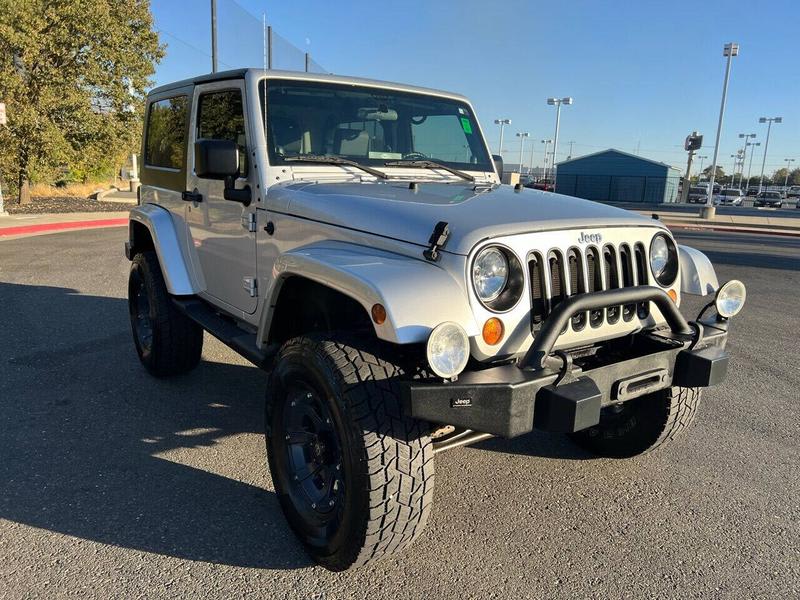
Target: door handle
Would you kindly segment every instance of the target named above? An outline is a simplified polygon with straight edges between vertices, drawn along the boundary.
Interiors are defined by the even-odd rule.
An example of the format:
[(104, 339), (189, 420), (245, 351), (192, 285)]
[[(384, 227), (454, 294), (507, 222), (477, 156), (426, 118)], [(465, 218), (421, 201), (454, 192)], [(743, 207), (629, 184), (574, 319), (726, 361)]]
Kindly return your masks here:
[(187, 191), (183, 191), (180, 198), (184, 201), (198, 202), (202, 202), (202, 195), (196, 191), (191, 192)]

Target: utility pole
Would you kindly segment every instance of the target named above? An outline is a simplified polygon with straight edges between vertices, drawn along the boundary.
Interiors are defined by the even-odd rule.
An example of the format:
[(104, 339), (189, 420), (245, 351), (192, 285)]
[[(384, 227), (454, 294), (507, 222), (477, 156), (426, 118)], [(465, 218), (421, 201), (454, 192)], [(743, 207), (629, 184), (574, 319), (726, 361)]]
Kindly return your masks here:
[(688, 153), (687, 167), (681, 192), (680, 203), (686, 203), (688, 198), (689, 188), (691, 184), (690, 178), (691, 176), (691, 169), (694, 153), (702, 147), (703, 136), (696, 131), (694, 131), (686, 138), (684, 146)]
[(768, 123), (768, 130), (766, 139), (765, 144), (765, 149), (763, 155), (760, 179), (759, 182), (759, 194), (762, 190), (764, 173), (765, 164), (767, 155), (770, 136), (771, 127), (772, 123), (782, 123), (782, 117), (759, 117), (759, 123)]
[(212, 73), (216, 73), (218, 71), (217, 56), (217, 4), (216, 0), (211, 0), (211, 39), (212, 69)]
[[(0, 103), (0, 127), (8, 125), (7, 124), (6, 107), (5, 103)], [(7, 216), (8, 214), (4, 208), (4, 201), (2, 191), (2, 176), (0, 173), (0, 216)]]
[(713, 204), (713, 192), (715, 179), (722, 127), (727, 97), (727, 93), (731, 67), (733, 57), (738, 56), (740, 46), (736, 43), (729, 43), (724, 46), (723, 56), (727, 57), (726, 68), (717, 130), (710, 178), (705, 206), (701, 209), (700, 218), (713, 219), (715, 215), (715, 208)]
[(531, 177), (533, 175), (534, 165), (534, 156), (535, 144), (532, 140), (531, 147), (531, 153), (529, 167), (528, 173)]
[(703, 170), (703, 165), (704, 161), (709, 157), (707, 156), (699, 156), (698, 154), (697, 158), (700, 162), (700, 164), (698, 172), (698, 176), (702, 176)]
[(572, 157), (573, 149), (573, 145), (576, 143), (573, 141), (569, 141), (568, 143), (570, 148), (568, 158), (567, 156), (567, 160), (570, 160)]
[(549, 139), (546, 140), (542, 139), (541, 143), (545, 144), (544, 149), (544, 158), (543, 175), (543, 179), (546, 183), (547, 178), (548, 168), (548, 145), (553, 141)]

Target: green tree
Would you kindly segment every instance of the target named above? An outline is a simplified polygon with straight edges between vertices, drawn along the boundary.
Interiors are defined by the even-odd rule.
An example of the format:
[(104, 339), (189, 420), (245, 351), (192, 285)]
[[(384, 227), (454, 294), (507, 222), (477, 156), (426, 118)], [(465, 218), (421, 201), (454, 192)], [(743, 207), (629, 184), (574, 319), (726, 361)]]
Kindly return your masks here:
[(775, 171), (771, 178), (775, 185), (783, 185), (788, 173), (788, 169), (784, 167), (779, 169)]
[(789, 185), (800, 185), (800, 168), (796, 168), (791, 171), (789, 177)]
[[(719, 166), (716, 166), (715, 181), (717, 182), (721, 181), (725, 179), (725, 174), (723, 168)], [(710, 180), (711, 175), (712, 171), (712, 167), (708, 165), (703, 171), (706, 180)]]
[(154, 30), (149, 0), (0, 0), (0, 100), (7, 104), (8, 126), (0, 129), (0, 167), (3, 173), (13, 174), (22, 203), (29, 201), (28, 184), (31, 179), (53, 173), (56, 169), (65, 170), (84, 180), (115, 167), (126, 153), (135, 148), (140, 135), (145, 91), (150, 85), (155, 64), (163, 57), (163, 49)]

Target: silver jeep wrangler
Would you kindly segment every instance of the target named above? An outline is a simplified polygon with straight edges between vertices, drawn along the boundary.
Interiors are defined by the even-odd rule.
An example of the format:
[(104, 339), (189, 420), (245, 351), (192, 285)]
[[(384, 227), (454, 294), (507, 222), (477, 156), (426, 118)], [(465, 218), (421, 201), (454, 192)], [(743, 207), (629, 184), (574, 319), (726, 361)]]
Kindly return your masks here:
[[(199, 364), (205, 330), (267, 372), (266, 429), (269, 469), (286, 518), (313, 558), (329, 569), (340, 570), (399, 552), (419, 537), (432, 509), (436, 453), (493, 436), (515, 437), (537, 428), (570, 434), (576, 443), (600, 456), (631, 457), (669, 442), (693, 420), (702, 389), (725, 378), (727, 322), (745, 303), (745, 287), (736, 280), (719, 287), (713, 267), (700, 251), (677, 245), (663, 224), (626, 211), (567, 196), (500, 184), (501, 160), (491, 155), (470, 101), (456, 94), (361, 79), (246, 69), (199, 77), (154, 89), (147, 99), (140, 203), (131, 213), (126, 255), (130, 259), (129, 304), (134, 343), (147, 371), (160, 377), (187, 372)], [(696, 321), (687, 322), (678, 309), (682, 292), (712, 297)]]

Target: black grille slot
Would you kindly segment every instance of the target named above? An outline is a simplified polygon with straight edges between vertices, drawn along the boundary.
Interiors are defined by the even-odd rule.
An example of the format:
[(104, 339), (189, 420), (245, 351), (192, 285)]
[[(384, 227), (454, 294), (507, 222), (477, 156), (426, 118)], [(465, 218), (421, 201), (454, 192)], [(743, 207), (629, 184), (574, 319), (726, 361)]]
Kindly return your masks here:
[(550, 281), (550, 311), (555, 307), (565, 298), (563, 262), (560, 255), (557, 251), (552, 251), (548, 257)]
[(538, 255), (532, 255), (529, 260), (529, 270), (531, 285), (531, 296), (532, 300), (531, 313), (531, 328), (533, 332), (538, 331), (545, 316), (546, 308), (545, 283), (543, 264), (542, 258)]
[[(637, 243), (634, 250), (635, 254), (635, 260), (637, 280), (637, 285), (648, 285), (648, 272), (644, 246), (640, 243)], [(637, 314), (640, 319), (646, 319), (649, 315), (649, 302), (642, 302), (637, 304)]]
[[(597, 249), (591, 248), (587, 250), (586, 258), (587, 266), (588, 292), (595, 292), (603, 290), (602, 275), (602, 267)], [(591, 327), (598, 327), (602, 324), (603, 318), (603, 310), (591, 310), (589, 316)]]
[[(626, 288), (634, 286), (633, 266), (631, 253), (630, 249), (627, 245), (623, 244), (619, 250), (622, 280), (622, 286)], [(622, 307), (622, 316), (624, 321), (629, 321), (633, 319), (636, 311), (636, 304), (627, 304)]]
[[(619, 276), (615, 250), (610, 246), (605, 246), (603, 253), (603, 258), (606, 281), (606, 289), (616, 289), (620, 287), (619, 282)], [(620, 307), (615, 306), (607, 308), (607, 319), (609, 324), (614, 324), (619, 320), (620, 314)]]
[[(569, 250), (567, 257), (568, 269), (570, 285), (570, 296), (585, 293), (586, 289), (583, 272), (583, 262), (581, 256), (575, 248)], [(587, 316), (585, 312), (581, 312), (572, 317), (572, 326), (575, 331), (579, 331), (585, 326)]]

